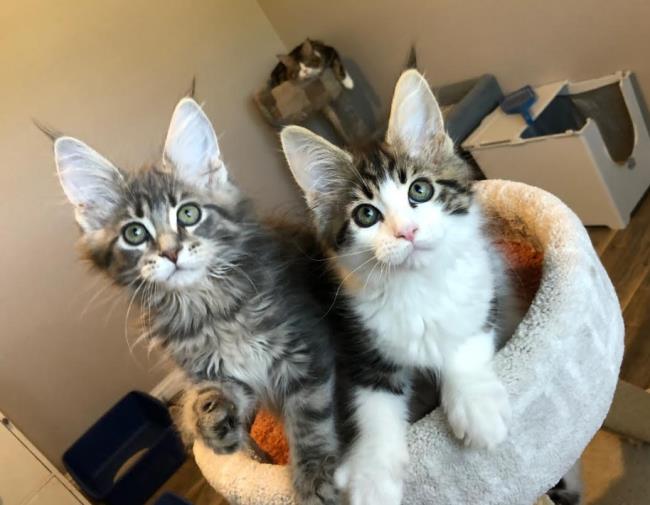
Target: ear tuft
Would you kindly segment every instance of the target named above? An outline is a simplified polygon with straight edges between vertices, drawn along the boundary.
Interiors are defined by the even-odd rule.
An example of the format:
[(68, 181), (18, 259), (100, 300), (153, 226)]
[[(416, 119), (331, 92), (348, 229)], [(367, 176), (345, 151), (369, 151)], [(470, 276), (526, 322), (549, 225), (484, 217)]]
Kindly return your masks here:
[(121, 204), (124, 185), (123, 176), (113, 164), (83, 142), (72, 137), (64, 136), (57, 138), (54, 143), (54, 153), (58, 176), (66, 197), (75, 207), (77, 221), (84, 231), (88, 232), (99, 229), (105, 226), (116, 209)]
[(427, 82), (421, 74), (415, 69), (411, 69), (402, 73), (395, 88), (386, 138), (388, 143), (406, 151), (410, 155), (416, 157), (420, 156), (434, 145), (434, 138), (438, 135), (445, 135), (442, 113), (436, 100)]
[(185, 94), (186, 97), (189, 97), (193, 99), (195, 97), (196, 89), (196, 77), (195, 74), (192, 78), (190, 86), (188, 90)]
[(173, 113), (165, 143), (164, 154), (164, 161), (167, 168), (174, 171), (178, 177), (187, 183), (200, 188), (205, 187), (213, 189), (227, 182), (227, 171), (222, 161), (216, 135), (210, 121), (200, 106), (193, 98), (185, 97), (179, 101)]
[(64, 136), (61, 132), (50, 126), (32, 117), (33, 124), (45, 135), (54, 143), (58, 138)]

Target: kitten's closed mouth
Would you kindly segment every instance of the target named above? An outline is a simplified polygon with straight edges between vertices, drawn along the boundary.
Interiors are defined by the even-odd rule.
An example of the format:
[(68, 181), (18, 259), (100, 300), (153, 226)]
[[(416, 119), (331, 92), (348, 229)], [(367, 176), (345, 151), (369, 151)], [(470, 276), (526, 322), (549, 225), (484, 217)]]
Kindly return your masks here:
[(433, 244), (425, 243), (413, 243), (410, 248), (408, 252), (400, 263), (394, 266), (401, 267), (406, 269), (410, 269), (419, 265), (419, 255), (429, 253), (435, 249), (435, 247)]
[(175, 266), (174, 270), (170, 273), (166, 280), (168, 281), (170, 280), (178, 274), (184, 274), (189, 273), (197, 269), (193, 268), (192, 268), (185, 266), (186, 267), (175, 265)]

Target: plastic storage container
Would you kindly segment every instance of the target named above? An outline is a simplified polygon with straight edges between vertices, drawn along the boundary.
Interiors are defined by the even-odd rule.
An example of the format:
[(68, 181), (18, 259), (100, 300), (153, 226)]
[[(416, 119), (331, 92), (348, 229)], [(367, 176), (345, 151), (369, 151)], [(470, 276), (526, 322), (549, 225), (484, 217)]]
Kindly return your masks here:
[(160, 496), (160, 498), (156, 501), (154, 505), (192, 505), (192, 503), (172, 493), (168, 492)]
[(579, 82), (562, 81), (534, 88), (538, 98), (531, 110), (534, 123), (529, 126), (522, 116), (506, 114), (498, 108), (484, 119), (479, 127), (461, 146), (472, 154), (487, 178), (507, 179), (524, 182), (544, 189), (556, 195), (571, 207), (586, 225), (605, 225), (618, 230), (627, 225), (631, 213), (650, 184), (650, 138), (630, 72), (618, 72), (610, 76)]
[(112, 505), (141, 505), (175, 472), (185, 459), (186, 455), (182, 442), (174, 427), (167, 408), (158, 400), (145, 393), (134, 391), (129, 393), (105, 414), (78, 440), (64, 453), (63, 460), (65, 467), (83, 491), (92, 499)]
[[(469, 152), (461, 147), (462, 142), (476, 129), (484, 118), (498, 106), (503, 96), (501, 89), (495, 77), (490, 74), (485, 74), (480, 77), (433, 88), (433, 92), (437, 99), (443, 113), (446, 130), (458, 148), (458, 154), (468, 162), (474, 172), (474, 177), (480, 179), (484, 178), (477, 163)], [(429, 397), (427, 384), (425, 398)]]

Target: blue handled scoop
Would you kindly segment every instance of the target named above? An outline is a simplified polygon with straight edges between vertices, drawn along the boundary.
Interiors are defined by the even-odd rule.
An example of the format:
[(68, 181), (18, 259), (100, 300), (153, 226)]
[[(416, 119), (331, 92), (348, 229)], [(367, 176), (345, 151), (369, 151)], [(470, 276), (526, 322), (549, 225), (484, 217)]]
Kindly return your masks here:
[(528, 125), (532, 126), (534, 122), (530, 110), (531, 108), (537, 100), (537, 95), (531, 86), (527, 85), (518, 90), (507, 95), (503, 98), (500, 104), (501, 109), (507, 114), (520, 114), (525, 120)]

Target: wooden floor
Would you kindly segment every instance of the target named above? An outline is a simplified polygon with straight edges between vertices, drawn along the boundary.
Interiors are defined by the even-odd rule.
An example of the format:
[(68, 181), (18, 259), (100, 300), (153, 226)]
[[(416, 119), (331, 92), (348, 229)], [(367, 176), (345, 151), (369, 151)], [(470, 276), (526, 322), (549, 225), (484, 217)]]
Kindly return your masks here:
[[(621, 378), (644, 389), (650, 388), (650, 194), (647, 194), (634, 213), (630, 223), (625, 230), (613, 231), (603, 227), (589, 227), (588, 231), (594, 245), (617, 291), (623, 312), (626, 329), (625, 339), (626, 349), (621, 374)], [(191, 457), (183, 466), (148, 503), (152, 505), (156, 498), (165, 491), (172, 491), (185, 498), (195, 505), (227, 505), (227, 501), (212, 489), (203, 477)]]
[(589, 227), (588, 230), (595, 248), (599, 254), (617, 292), (625, 321), (625, 350), (621, 378), (644, 389), (650, 388), (650, 193), (647, 193), (637, 208), (627, 228), (619, 231), (614, 231), (601, 227)]
[(216, 492), (207, 482), (202, 475), (193, 458), (190, 456), (184, 464), (163, 486), (147, 503), (147, 505), (153, 505), (160, 496), (166, 492), (171, 492), (187, 500), (194, 505), (228, 505), (227, 500)]

